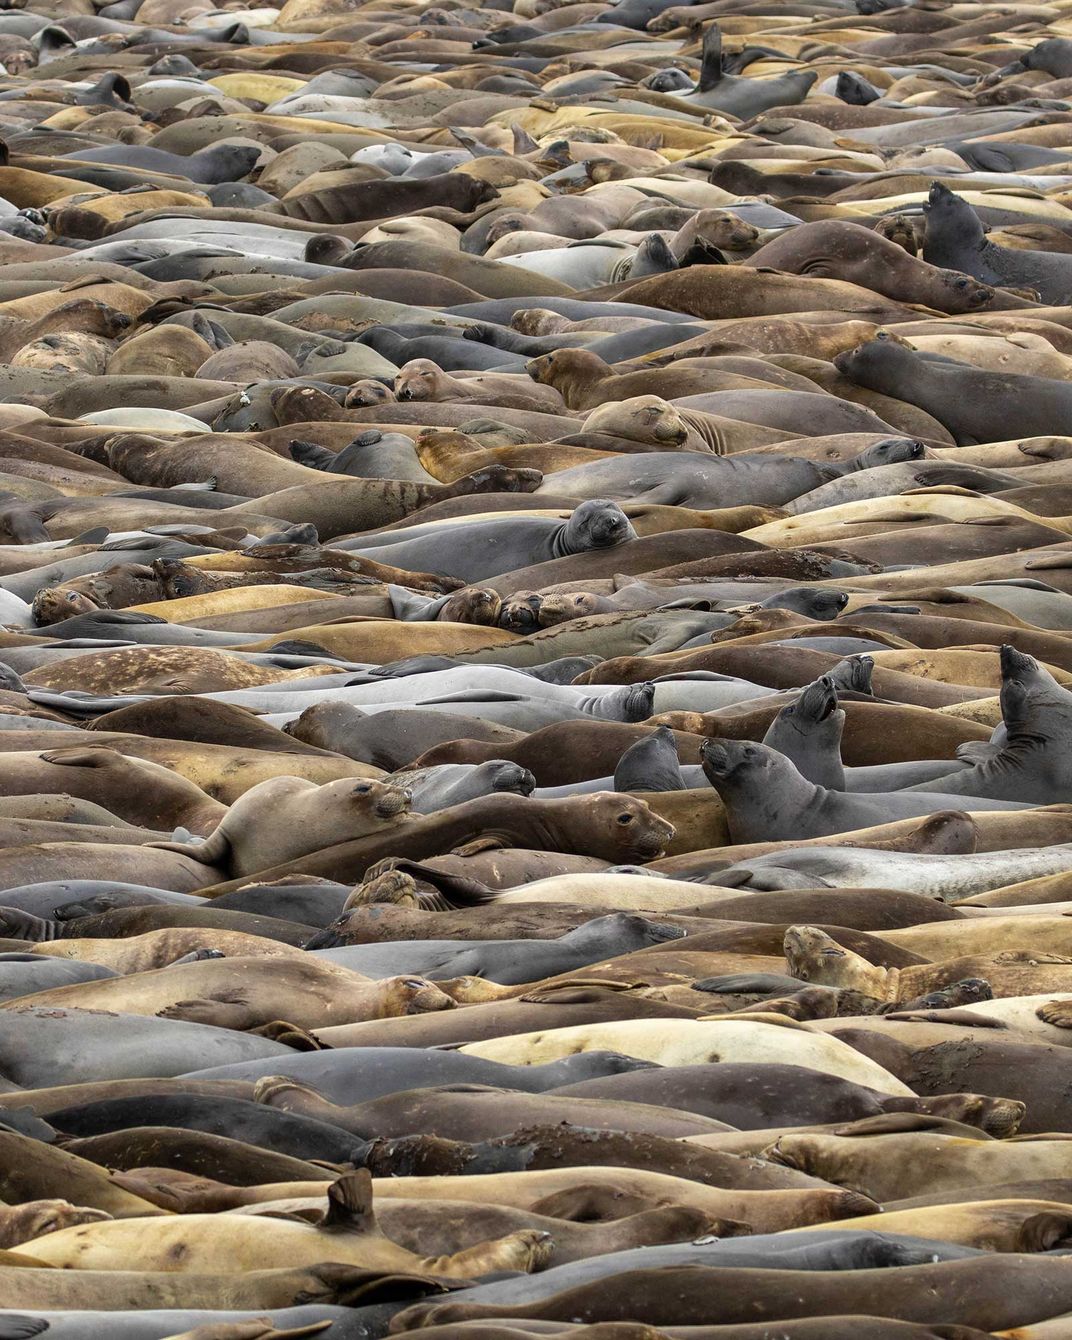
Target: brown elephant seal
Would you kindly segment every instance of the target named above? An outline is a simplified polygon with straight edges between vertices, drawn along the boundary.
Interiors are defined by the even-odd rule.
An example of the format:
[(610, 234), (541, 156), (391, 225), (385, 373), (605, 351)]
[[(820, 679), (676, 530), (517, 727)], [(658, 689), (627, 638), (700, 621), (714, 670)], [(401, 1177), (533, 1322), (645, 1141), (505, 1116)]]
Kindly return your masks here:
[(611, 400), (595, 406), (586, 417), (580, 431), (586, 434), (603, 434), (645, 444), (683, 446), (689, 438), (689, 425), (677, 408), (657, 395), (640, 395), (621, 400)]
[(208, 865), (228, 871), (232, 877), (246, 875), (299, 859), (306, 854), (365, 837), (404, 823), (409, 809), (409, 793), (397, 785), (371, 780), (344, 779), (319, 785), (301, 778), (284, 776), (269, 779), (251, 788), (235, 801), (215, 829), (200, 843), (171, 842), (151, 844), (165, 850), (175, 851)]
[(520, 378), (509, 374), (479, 374), (464, 378), (454, 377), (429, 359), (411, 359), (402, 366), (394, 380), (395, 397), (399, 402), (473, 400), (488, 406), (502, 406), (554, 414), (562, 413), (563, 400), (554, 390), (535, 388)]
[(159, 600), (161, 593), (160, 580), (151, 567), (123, 563), (111, 566), (98, 573), (72, 579), (59, 585), (42, 587), (34, 596), (31, 607), (34, 621), (38, 626), (47, 626), (82, 613), (91, 613), (99, 609), (122, 609), (139, 603)]
[[(606, 792), (553, 800), (538, 800), (503, 794), (485, 796), (434, 814), (418, 817), (398, 830), (349, 842), (266, 869), (263, 876), (270, 879), (286, 873), (324, 874), (341, 881), (360, 882), (368, 868), (386, 857), (401, 856), (418, 859), (473, 844), (569, 852), (619, 862), (654, 860), (672, 841), (675, 830), (642, 800)], [(231, 890), (231, 884), (222, 884), (205, 891), (211, 896)]]
[(148, 760), (126, 756), (102, 741), (99, 746), (92, 743), (66, 746), (35, 753), (0, 754), (5, 763), (0, 795), (63, 794), (90, 799), (129, 823), (157, 831), (168, 831), (181, 826), (199, 835), (208, 832), (227, 813), (224, 807), (201, 788), (168, 767)]
[(898, 302), (916, 304), (950, 314), (966, 313), (990, 307), (995, 289), (968, 274), (952, 269), (943, 269), (912, 256), (898, 244), (874, 230), (849, 221), (827, 219), (803, 224), (775, 238), (754, 252), (749, 263), (757, 267), (768, 266), (784, 272), (850, 282)]
[[(453, 998), (424, 978), (395, 976), (372, 982), (341, 966), (307, 955), (273, 958), (271, 972), (263, 972), (263, 958), (218, 958), (170, 965), (164, 970), (154, 970), (37, 993), (0, 1006), (18, 1012), (28, 1001), (45, 1009), (102, 1010), (210, 1026), (246, 1034), (283, 1017), (294, 1029), (320, 1028), (455, 1008)], [(85, 985), (111, 989), (78, 994)]]
[[(477, 1276), (498, 1271), (527, 1271), (540, 1268), (550, 1256), (551, 1242), (546, 1234), (525, 1230), (447, 1257), (422, 1259), (395, 1244), (380, 1231), (372, 1209), (372, 1181), (366, 1170), (348, 1173), (329, 1189), (327, 1215), (318, 1226), (259, 1216), (178, 1215), (137, 1222), (113, 1220), (110, 1225), (86, 1225), (60, 1231), (35, 1240), (39, 1261), (84, 1269), (121, 1269), (121, 1265), (149, 1270), (181, 1259), (185, 1272), (211, 1267), (234, 1274), (284, 1263), (287, 1267), (317, 1265), (327, 1253), (340, 1263), (359, 1266), (367, 1270), (415, 1272), (447, 1276)], [(89, 1230), (109, 1226), (120, 1231), (94, 1233)]]
[(66, 1200), (53, 1199), (49, 1200), (32, 1200), (19, 1205), (0, 1208), (0, 1249), (9, 1249), (28, 1242), (37, 1237), (75, 1225), (101, 1221), (112, 1217), (100, 1209), (72, 1205)]
[[(222, 691), (272, 682), (278, 679), (301, 679), (310, 677), (310, 669), (289, 670), (257, 665), (214, 648), (185, 645), (143, 645), (122, 647), (103, 652), (88, 651), (75, 659), (46, 664), (28, 673), (23, 681), (35, 688), (118, 694), (153, 692), (192, 693)], [(318, 666), (313, 673), (323, 673)], [(268, 588), (257, 588), (262, 594)], [(234, 593), (223, 592), (224, 598)]]

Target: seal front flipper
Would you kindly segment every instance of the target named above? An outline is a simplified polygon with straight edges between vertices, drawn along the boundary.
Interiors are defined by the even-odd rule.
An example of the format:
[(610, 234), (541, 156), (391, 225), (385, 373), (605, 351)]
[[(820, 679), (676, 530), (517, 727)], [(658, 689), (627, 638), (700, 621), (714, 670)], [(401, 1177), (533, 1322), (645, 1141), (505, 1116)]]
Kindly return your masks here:
[(264, 1016), (253, 1010), (240, 992), (224, 992), (217, 996), (178, 1001), (157, 1012), (157, 1017), (192, 1023), (205, 1024), (238, 1032), (245, 1032), (259, 1024)]
[(555, 1245), (551, 1234), (541, 1230), (524, 1229), (498, 1239), (478, 1243), (453, 1255), (424, 1259), (420, 1264), (420, 1268), (440, 1274), (461, 1276), (482, 1275), (506, 1271), (530, 1273), (540, 1270), (547, 1264)]
[(1058, 1028), (1072, 1028), (1072, 1000), (1054, 1000), (1043, 1003), (1035, 1011), (1037, 1017), (1044, 1022)]

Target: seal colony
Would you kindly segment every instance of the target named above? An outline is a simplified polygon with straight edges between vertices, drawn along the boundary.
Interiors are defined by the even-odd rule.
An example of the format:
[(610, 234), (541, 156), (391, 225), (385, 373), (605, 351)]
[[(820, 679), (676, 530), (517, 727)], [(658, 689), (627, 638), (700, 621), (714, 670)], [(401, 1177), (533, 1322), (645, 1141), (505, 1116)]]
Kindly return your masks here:
[(1066, 4), (873, 0), (490, 0), (284, 0), (13, 0), (0, 11), (0, 1340), (369, 1340), (419, 1332), (434, 1340), (1070, 1340), (1072, 1309), (1072, 36)]

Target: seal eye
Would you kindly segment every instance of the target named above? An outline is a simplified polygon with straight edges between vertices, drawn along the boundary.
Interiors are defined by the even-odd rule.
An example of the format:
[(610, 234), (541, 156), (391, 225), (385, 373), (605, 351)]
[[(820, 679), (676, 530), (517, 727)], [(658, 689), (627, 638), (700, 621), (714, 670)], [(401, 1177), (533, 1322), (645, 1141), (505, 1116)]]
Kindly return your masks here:
[(630, 824), (633, 820), (633, 816), (627, 813), (617, 815), (617, 824), (624, 826)]
[(412, 989), (422, 989), (426, 984), (423, 980), (414, 978), (403, 979), (402, 986)]
[(66, 598), (68, 602), (76, 603), (79, 598), (77, 594), (72, 592), (67, 594)]
[(364, 795), (369, 794), (371, 788), (368, 783), (360, 783), (353, 788), (353, 794), (358, 795)]

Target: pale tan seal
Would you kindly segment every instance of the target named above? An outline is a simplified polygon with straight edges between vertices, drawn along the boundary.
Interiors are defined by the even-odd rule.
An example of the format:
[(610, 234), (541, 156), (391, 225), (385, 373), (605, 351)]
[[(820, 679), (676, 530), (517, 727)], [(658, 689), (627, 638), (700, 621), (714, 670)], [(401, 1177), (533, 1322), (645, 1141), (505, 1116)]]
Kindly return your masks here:
[(283, 776), (264, 781), (243, 794), (204, 842), (198, 844), (178, 842), (149, 844), (166, 850), (175, 851), (208, 865), (228, 870), (231, 877), (238, 877), (282, 864), (342, 842), (348, 842), (404, 822), (409, 808), (409, 793), (397, 785), (373, 780), (337, 780), (320, 786), (299, 777)]

